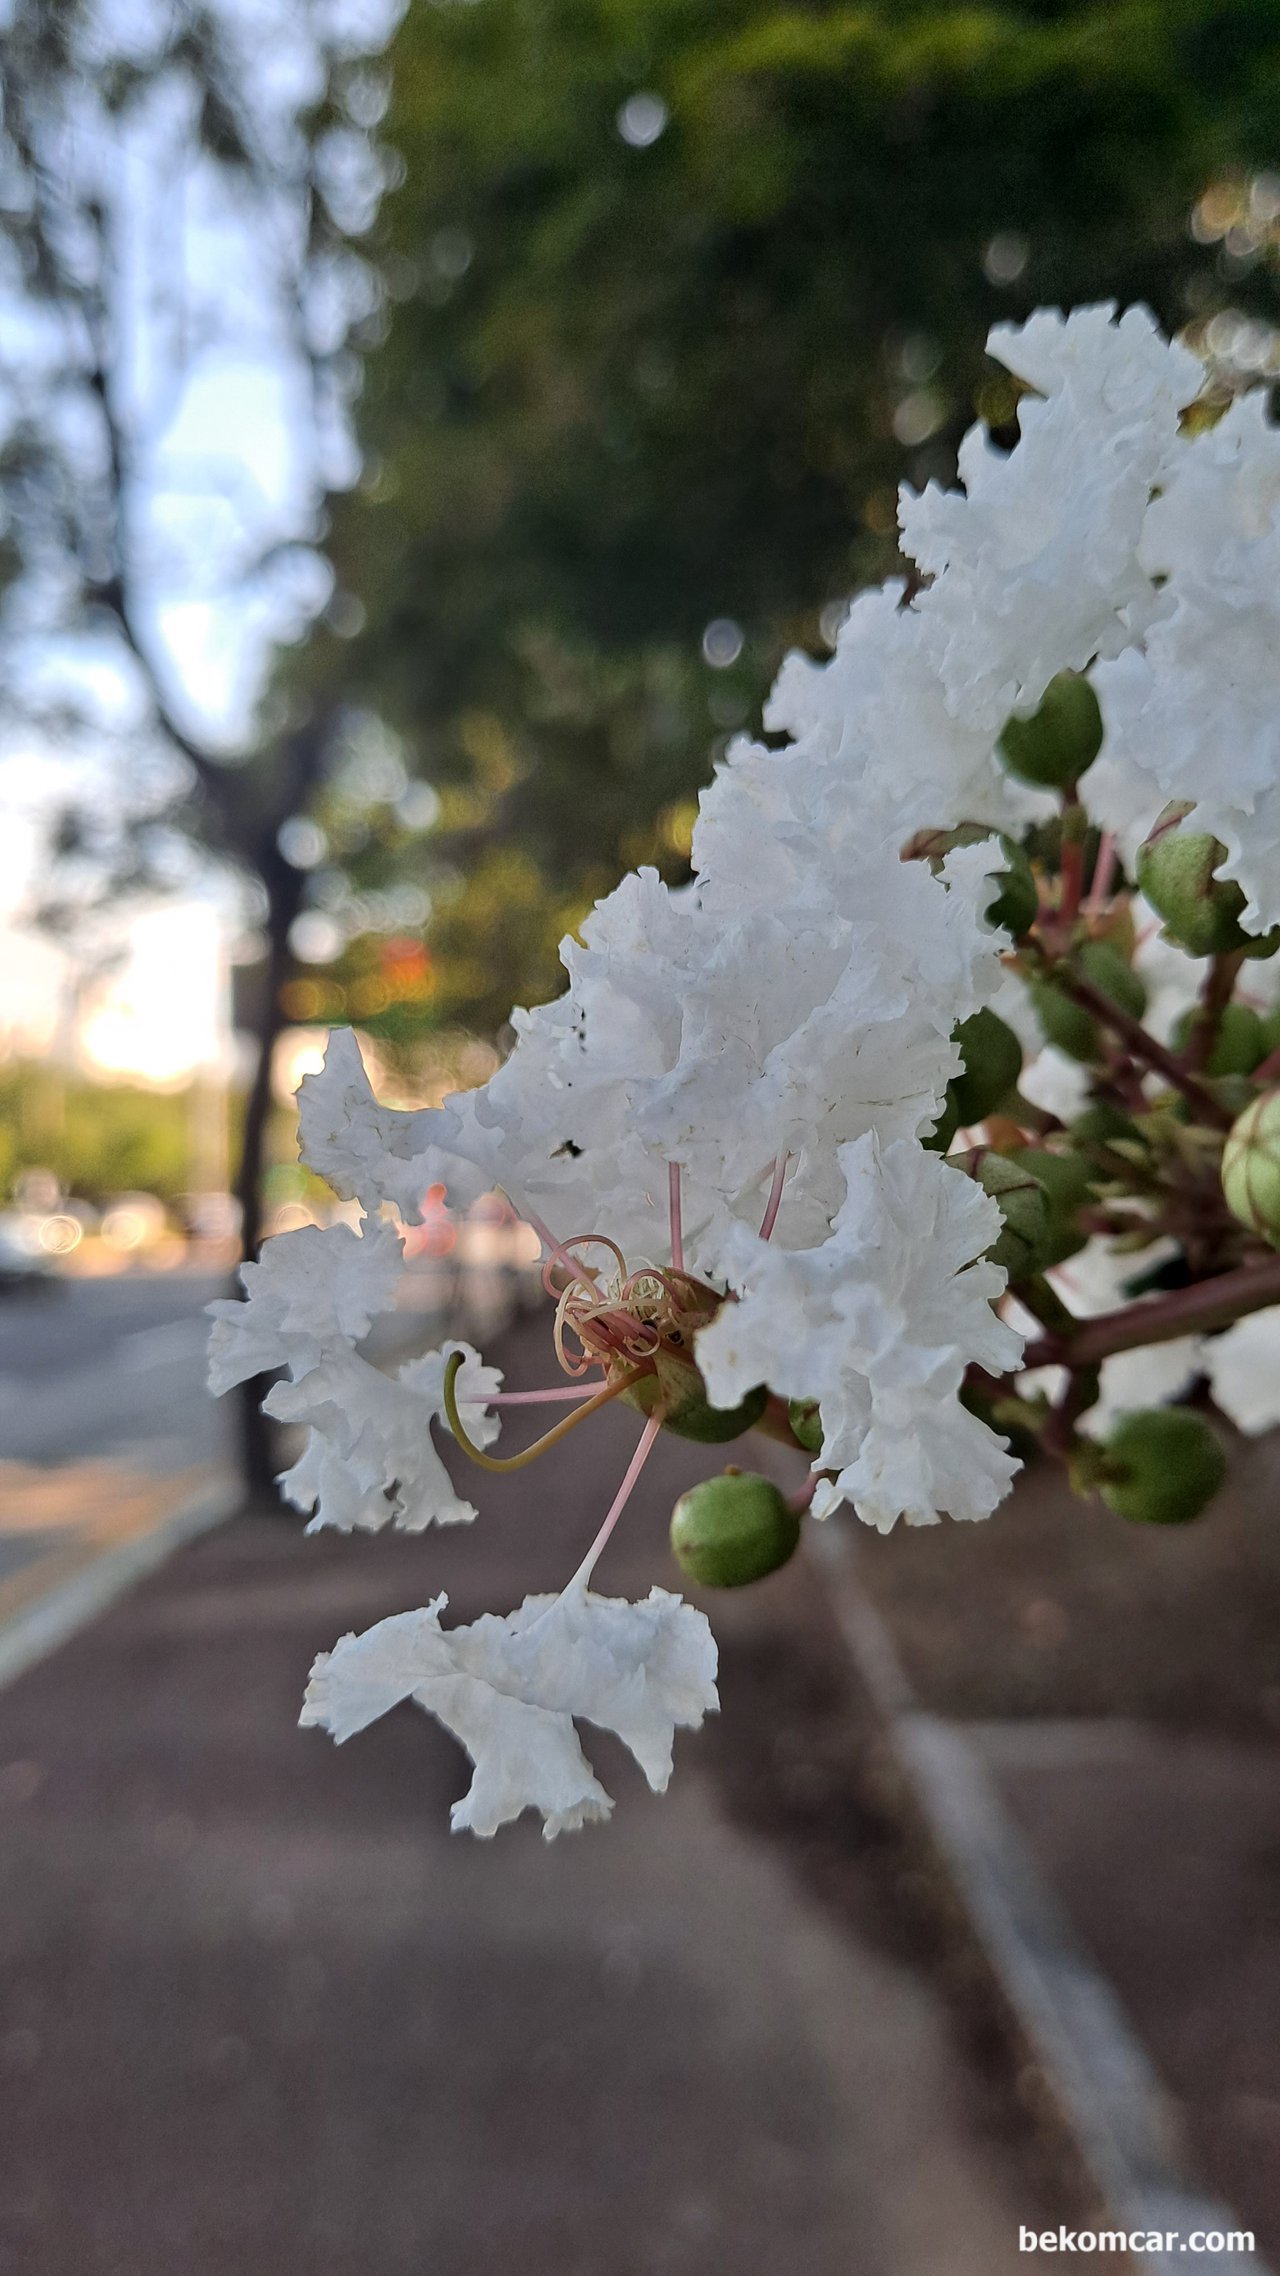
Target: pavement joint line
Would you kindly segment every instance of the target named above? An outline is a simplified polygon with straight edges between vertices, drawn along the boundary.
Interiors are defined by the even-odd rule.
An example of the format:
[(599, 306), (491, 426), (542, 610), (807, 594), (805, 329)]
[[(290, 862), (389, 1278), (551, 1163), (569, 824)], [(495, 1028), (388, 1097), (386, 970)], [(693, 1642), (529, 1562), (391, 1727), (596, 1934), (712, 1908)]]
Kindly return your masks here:
[(5, 1592), (0, 1590), (0, 1689), (53, 1652), (127, 1590), (184, 1545), (234, 1513), (242, 1499), (242, 1489), (232, 1473), (206, 1471), (153, 1525), (140, 1527), (115, 1541), (81, 1537), (13, 1578), (26, 1587), (14, 1590), (12, 1611), (5, 1616)]
[[(808, 1551), (826, 1579), (833, 1611), (860, 1683), (885, 1727), (896, 1768), (986, 1962), (1054, 2101), (1101, 2207), (1096, 2225), (1143, 2231), (1240, 2231), (1248, 2225), (1201, 2190), (1183, 2169), (1169, 2097), (1110, 1984), (1088, 1955), (1000, 1799), (997, 1786), (961, 1726), (918, 1706), (886, 1625), (857, 1582), (855, 1545), (841, 1520), (808, 1529)], [(1186, 2276), (1191, 2267), (1207, 2276), (1273, 2276), (1257, 2254), (1180, 2252), (1136, 2255), (1134, 2264), (1154, 2276)]]

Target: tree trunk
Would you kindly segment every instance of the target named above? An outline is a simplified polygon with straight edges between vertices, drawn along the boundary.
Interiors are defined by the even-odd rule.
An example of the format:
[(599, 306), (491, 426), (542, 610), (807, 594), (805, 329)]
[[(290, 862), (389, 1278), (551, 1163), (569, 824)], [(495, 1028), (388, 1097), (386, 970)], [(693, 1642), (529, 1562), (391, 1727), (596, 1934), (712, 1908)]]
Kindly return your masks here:
[[(263, 850), (255, 866), (266, 893), (268, 954), (261, 1010), (256, 1034), (257, 1060), (247, 1101), (235, 1190), (240, 1209), (242, 1255), (247, 1261), (256, 1257), (262, 1241), (266, 1138), (270, 1113), (274, 1047), (285, 1024), (280, 998), (291, 968), (289, 933), (302, 904), (305, 878), (284, 860), (273, 839)], [(271, 1496), (275, 1471), (271, 1421), (260, 1412), (261, 1384), (253, 1379), (240, 1387), (238, 1429), (241, 1468), (247, 1502)]]

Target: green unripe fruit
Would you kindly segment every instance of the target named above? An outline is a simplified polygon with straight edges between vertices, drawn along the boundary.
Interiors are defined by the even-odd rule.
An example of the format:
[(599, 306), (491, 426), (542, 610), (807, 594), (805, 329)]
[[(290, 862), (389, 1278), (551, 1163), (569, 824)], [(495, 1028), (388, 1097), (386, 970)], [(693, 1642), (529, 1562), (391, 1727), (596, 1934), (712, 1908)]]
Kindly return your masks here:
[(1050, 1245), (1050, 1204), (1044, 1184), (1023, 1165), (1006, 1156), (991, 1152), (984, 1155), (976, 1170), (979, 1184), (998, 1203), (1004, 1223), (1002, 1233), (988, 1253), (992, 1261), (1004, 1268), (1012, 1285), (1039, 1268), (1043, 1251)]
[(1224, 1146), (1221, 1175), (1224, 1195), (1231, 1211), (1246, 1227), (1280, 1246), (1280, 1090), (1270, 1090), (1254, 1100), (1234, 1124)]
[(1078, 1212), (1088, 1198), (1095, 1173), (1081, 1156), (1071, 1153), (1055, 1154), (1044, 1149), (1017, 1148), (1004, 1158), (1025, 1168), (1043, 1187), (1047, 1197), (1049, 1225), (1038, 1259), (1038, 1268), (1044, 1271), (1077, 1253), (1085, 1244), (1087, 1235), (1078, 1225)]
[(1113, 945), (1104, 941), (1090, 941), (1081, 949), (1079, 961), (1083, 973), (1102, 994), (1133, 1017), (1140, 1020), (1147, 1007), (1147, 991), (1141, 978)]
[(815, 1454), (820, 1451), (823, 1439), (823, 1429), (818, 1402), (811, 1399), (792, 1399), (788, 1411), (791, 1430), (800, 1445), (805, 1451)]
[(672, 1514), (670, 1535), (673, 1552), (683, 1571), (694, 1581), (709, 1587), (736, 1587), (760, 1579), (786, 1563), (799, 1543), (800, 1519), (773, 1482), (756, 1475), (730, 1471), (694, 1486), (679, 1499)]
[(1015, 1033), (992, 1011), (986, 1006), (956, 1027), (953, 1036), (962, 1053), (965, 1069), (950, 1083), (948, 1095), (954, 1099), (960, 1124), (969, 1125), (980, 1121), (999, 1104), (1016, 1083), (1022, 1067), (1022, 1048)]
[(1065, 790), (1074, 785), (1097, 756), (1103, 737), (1103, 721), (1096, 696), (1087, 678), (1077, 673), (1062, 672), (1050, 684), (1035, 715), (1008, 720), (998, 745), (1005, 765), (1019, 780), (1044, 789)]
[[(1257, 1012), (1247, 1005), (1231, 1002), (1222, 1011), (1211, 1051), (1204, 1065), (1204, 1072), (1213, 1079), (1250, 1075), (1266, 1055), (1267, 1041), (1264, 1025)], [(1194, 1011), (1187, 1010), (1178, 1016), (1172, 1038), (1176, 1051), (1185, 1050), (1190, 1039), (1195, 1018)]]
[(659, 1365), (657, 1374), (644, 1377), (622, 1394), (626, 1401), (648, 1417), (665, 1400), (664, 1428), (700, 1444), (723, 1444), (740, 1436), (759, 1419), (767, 1403), (767, 1387), (758, 1385), (735, 1408), (717, 1408), (710, 1403), (695, 1369), (681, 1367), (678, 1374)]
[(1179, 1526), (1195, 1520), (1222, 1485), (1227, 1473), (1226, 1452), (1218, 1436), (1200, 1415), (1181, 1408), (1159, 1408), (1123, 1415), (1106, 1445), (1098, 1489), (1108, 1507), (1132, 1522)]
[(1138, 882), (1147, 900), (1164, 920), (1164, 936), (1194, 956), (1204, 957), (1241, 950), (1253, 958), (1269, 956), (1280, 947), (1280, 927), (1261, 937), (1246, 934), (1239, 921), (1246, 906), (1246, 895), (1237, 883), (1214, 875), (1227, 856), (1227, 847), (1211, 834), (1165, 825), (1140, 850), (1137, 863)]
[(1101, 1051), (1099, 1030), (1093, 1017), (1050, 981), (1041, 980), (1030, 983), (1033, 1003), (1047, 1042), (1069, 1056), (1087, 1063), (1098, 1059)]

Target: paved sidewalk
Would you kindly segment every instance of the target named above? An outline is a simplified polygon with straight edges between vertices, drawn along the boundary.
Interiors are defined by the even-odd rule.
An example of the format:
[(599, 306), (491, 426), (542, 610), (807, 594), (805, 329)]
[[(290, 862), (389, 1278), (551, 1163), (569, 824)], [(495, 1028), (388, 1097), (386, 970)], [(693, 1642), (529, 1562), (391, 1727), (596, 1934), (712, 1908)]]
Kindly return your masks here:
[[(770, 1782), (801, 1795), (821, 1776), (788, 1694), (805, 1683), (803, 1605), (781, 1584), (727, 1609), (720, 1726), (679, 1742), (671, 1794), (655, 1800), (617, 1748), (593, 1737), (590, 1749), (619, 1804), (613, 1825), (546, 1846), (526, 1824), (485, 1845), (447, 1833), (447, 1806), (467, 1780), (455, 1745), (409, 1707), (340, 1750), (295, 1723), (309, 1658), (341, 1632), (450, 1586), (458, 1619), (564, 1578), (592, 1529), (635, 1433), (632, 1418), (601, 1416), (587, 1456), (485, 1484), (480, 1525), (436, 1538), (304, 1541), (294, 1520), (238, 1520), (185, 1552), (0, 1698), (0, 2124), (6, 2172), (0, 2219), (2, 2276), (293, 2276), (604, 2276), (993, 2276), (1037, 2265), (1017, 2250), (1018, 2223), (1071, 2217), (1037, 2200), (1027, 2144), (1004, 2122), (932, 1976), (874, 1926), (886, 1911), (881, 1858), (850, 1805), (835, 1907), (766, 1805)], [(680, 1447), (663, 1443), (652, 1488), (607, 1554), (601, 1585), (625, 1590), (672, 1577), (661, 1545), (665, 1511), (688, 1471)], [(510, 1380), (528, 1380), (528, 1327), (509, 1341)]]

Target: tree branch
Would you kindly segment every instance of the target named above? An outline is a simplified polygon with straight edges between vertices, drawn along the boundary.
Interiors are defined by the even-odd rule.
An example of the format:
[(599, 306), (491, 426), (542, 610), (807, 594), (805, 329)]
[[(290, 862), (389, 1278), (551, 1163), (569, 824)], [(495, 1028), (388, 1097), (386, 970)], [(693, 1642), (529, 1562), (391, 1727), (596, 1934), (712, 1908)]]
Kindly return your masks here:
[(1168, 1341), (1193, 1332), (1207, 1332), (1280, 1302), (1280, 1259), (1280, 1255), (1257, 1265), (1247, 1265), (1209, 1280), (1084, 1321), (1070, 1334), (1052, 1333), (1030, 1343), (1023, 1351), (1021, 1369), (1057, 1364), (1074, 1370), (1093, 1366), (1119, 1352)]

